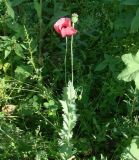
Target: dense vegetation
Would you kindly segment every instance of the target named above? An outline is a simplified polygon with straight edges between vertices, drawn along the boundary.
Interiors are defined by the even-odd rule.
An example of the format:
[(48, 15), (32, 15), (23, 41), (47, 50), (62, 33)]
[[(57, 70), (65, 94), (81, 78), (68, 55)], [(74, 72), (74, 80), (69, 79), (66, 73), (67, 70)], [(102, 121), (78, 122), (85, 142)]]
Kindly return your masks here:
[[(138, 53), (139, 43), (139, 36), (138, 32), (139, 24), (139, 0), (37, 0), (32, 1), (26, 0), (0, 0), (0, 160), (53, 160), (68, 159), (107, 160), (139, 160), (139, 120), (139, 92), (139, 57)], [(63, 139), (68, 135), (62, 134), (65, 130), (64, 121), (66, 113), (62, 99), (63, 88), (65, 87), (65, 80), (64, 76), (65, 68), (64, 60), (65, 48), (65, 38), (61, 38), (55, 31), (53, 25), (60, 17), (71, 17), (72, 13), (77, 13), (79, 16), (79, 21), (74, 25), (78, 32), (74, 37), (73, 49), (74, 55), (74, 85), (77, 95), (76, 100), (73, 105), (75, 109), (68, 111), (75, 115), (74, 119), (72, 128), (73, 134), (70, 139), (69, 147)], [(70, 52), (67, 55), (67, 79), (71, 80), (70, 56)], [(70, 155), (74, 154), (73, 158), (66, 158), (61, 156), (61, 152)], [(68, 39), (68, 48), (70, 48), (70, 36)], [(60, 147), (60, 143), (64, 144), (63, 148)], [(66, 89), (68, 91), (70, 83)]]

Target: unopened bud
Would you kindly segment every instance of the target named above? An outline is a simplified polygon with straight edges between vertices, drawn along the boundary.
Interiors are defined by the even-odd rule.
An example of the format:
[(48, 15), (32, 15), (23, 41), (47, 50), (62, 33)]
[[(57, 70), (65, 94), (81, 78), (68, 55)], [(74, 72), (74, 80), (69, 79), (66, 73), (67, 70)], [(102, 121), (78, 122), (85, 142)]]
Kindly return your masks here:
[(73, 23), (79, 22), (78, 21), (78, 14), (74, 13), (73, 15), (72, 13), (72, 18), (71, 19)]

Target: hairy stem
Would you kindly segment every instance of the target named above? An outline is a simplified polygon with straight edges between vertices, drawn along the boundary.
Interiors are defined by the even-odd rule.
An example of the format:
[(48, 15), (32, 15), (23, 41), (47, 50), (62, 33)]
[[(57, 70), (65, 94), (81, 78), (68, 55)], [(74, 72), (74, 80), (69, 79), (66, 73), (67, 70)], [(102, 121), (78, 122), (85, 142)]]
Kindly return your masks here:
[(67, 46), (68, 48), (67, 44), (68, 46), (68, 40), (66, 36), (66, 45), (65, 58), (64, 62), (65, 66), (65, 86), (67, 83), (67, 74), (66, 76), (67, 73), (67, 69), (66, 71), (67, 65)]
[(73, 86), (74, 73), (73, 75), (73, 34), (71, 37), (71, 78), (72, 80), (71, 81)]

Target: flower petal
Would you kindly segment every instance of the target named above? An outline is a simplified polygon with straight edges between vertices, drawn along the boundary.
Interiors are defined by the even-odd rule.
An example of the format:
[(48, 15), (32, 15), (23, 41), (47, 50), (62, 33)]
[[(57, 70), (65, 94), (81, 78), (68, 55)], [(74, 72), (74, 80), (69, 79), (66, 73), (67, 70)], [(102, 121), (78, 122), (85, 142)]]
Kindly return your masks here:
[(73, 27), (69, 27), (65, 28), (62, 28), (61, 33), (61, 35), (62, 37), (71, 36), (77, 33), (77, 29), (76, 31)]
[(62, 28), (65, 27), (63, 28), (70, 27), (71, 27), (71, 19), (69, 18), (60, 18), (54, 25), (54, 30), (55, 28), (56, 32), (60, 33)]

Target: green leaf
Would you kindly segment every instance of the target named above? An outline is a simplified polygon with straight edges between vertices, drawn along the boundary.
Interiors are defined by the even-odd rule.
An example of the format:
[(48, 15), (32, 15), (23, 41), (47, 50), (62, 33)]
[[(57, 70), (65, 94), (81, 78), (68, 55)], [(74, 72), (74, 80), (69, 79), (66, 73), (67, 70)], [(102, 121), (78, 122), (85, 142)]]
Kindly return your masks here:
[(4, 2), (6, 3), (7, 11), (9, 16), (14, 19), (15, 16), (13, 8), (11, 7), (11, 3), (8, 1)]
[(5, 63), (3, 66), (3, 71), (6, 73), (10, 66), (10, 63)]
[(139, 0), (125, 0), (121, 2), (121, 4), (126, 5), (138, 5), (139, 4)]
[(60, 148), (60, 154), (62, 159), (65, 160), (69, 159), (73, 154), (73, 145), (71, 141), (71, 139), (73, 135), (73, 131), (72, 131), (75, 126), (77, 121), (76, 108), (76, 104), (75, 100), (77, 97), (77, 95), (73, 85), (71, 82), (69, 82), (67, 87), (65, 89), (64, 87), (63, 100), (60, 100), (60, 102), (62, 106), (63, 114), (62, 113), (63, 121), (63, 129), (62, 127), (60, 134), (59, 132), (60, 138), (59, 142)]
[(48, 160), (46, 151), (42, 150), (41, 150), (39, 151), (38, 151), (36, 155), (35, 160)]
[(11, 48), (9, 45), (5, 50), (4, 60), (5, 59), (10, 55), (8, 54), (10, 54), (12, 49)]
[(104, 56), (105, 60), (101, 62), (101, 63), (96, 66), (95, 71), (100, 71), (104, 70), (107, 66), (109, 66), (109, 70), (112, 70), (110, 71), (115, 72), (116, 66), (118, 62), (118, 60), (114, 57), (110, 55), (106, 54), (104, 54)]
[(16, 43), (14, 49), (16, 54), (20, 57), (24, 58), (25, 57), (23, 53), (23, 50), (20, 44)]
[(95, 69), (95, 71), (101, 71), (105, 69), (107, 67), (108, 63), (105, 59), (104, 61), (97, 65)]
[(17, 68), (15, 70), (15, 74), (16, 78), (21, 79), (19, 80), (24, 80), (30, 76), (31, 76), (31, 71), (32, 71), (30, 67), (24, 66), (17, 66)]
[(69, 81), (68, 83), (68, 87), (64, 88), (64, 95), (63, 96), (65, 97), (62, 97), (66, 100), (68, 100), (72, 101), (73, 99), (73, 101), (77, 98), (77, 94), (72, 83)]
[(56, 106), (54, 101), (53, 100), (49, 100), (51, 101), (45, 102), (43, 104), (45, 108), (55, 111), (53, 110), (57, 110), (57, 106)]
[(11, 5), (11, 6), (15, 6), (14, 7), (19, 5), (25, 1), (26, 0), (12, 0)]
[(139, 28), (139, 7), (136, 12), (136, 15), (133, 19), (131, 23), (131, 27), (130, 32), (133, 33), (137, 32)]
[(136, 84), (137, 89), (139, 89), (139, 50), (135, 56), (131, 54), (126, 54), (122, 56), (122, 61), (125, 63), (126, 67), (118, 76), (119, 81), (120, 80), (123, 80), (127, 82), (134, 80), (135, 82), (135, 86)]
[(7, 41), (10, 40), (8, 36), (0, 36), (0, 37), (3, 41)]
[(36, 0), (34, 0), (34, 7), (36, 11), (39, 18), (41, 18), (41, 7), (40, 3)]
[(1, 59), (0, 62), (0, 71), (3, 67), (3, 63)]
[(63, 111), (67, 116), (68, 113), (68, 107), (66, 101), (62, 100), (60, 100), (61, 106), (62, 104)]
[(9, 28), (15, 32), (17, 33), (15, 34), (16, 38), (22, 37), (23, 39), (24, 35), (23, 32), (24, 34), (24, 26), (20, 24), (18, 24), (18, 23), (14, 21), (11, 25), (11, 22), (7, 22), (7, 24), (8, 28)]
[(127, 147), (122, 154), (122, 157), (120, 158), (125, 159), (123, 158), (130, 160), (139, 160), (139, 137), (134, 137), (131, 142), (130, 146)]

